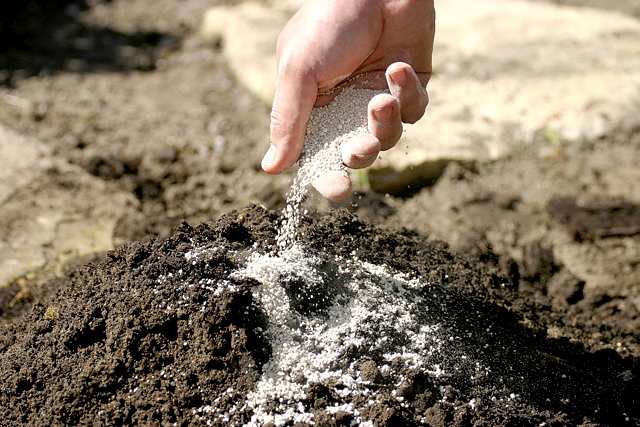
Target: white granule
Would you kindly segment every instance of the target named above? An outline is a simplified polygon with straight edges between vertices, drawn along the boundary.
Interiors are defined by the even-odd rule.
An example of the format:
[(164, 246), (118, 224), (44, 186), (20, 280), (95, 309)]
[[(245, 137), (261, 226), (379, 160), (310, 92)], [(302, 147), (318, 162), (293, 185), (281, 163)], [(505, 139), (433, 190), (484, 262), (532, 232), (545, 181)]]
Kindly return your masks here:
[(473, 410), (475, 410), (477, 405), (476, 400), (477, 399), (471, 399), (468, 403), (469, 407)]
[(340, 146), (354, 137), (367, 132), (367, 114), (369, 102), (375, 95), (386, 92), (378, 90), (346, 88), (327, 106), (314, 108), (307, 125), (303, 150), (298, 164), (299, 168), (287, 197), (286, 206), (283, 212), (283, 220), (277, 239), (279, 250), (283, 251), (290, 247), (295, 242), (301, 213), (300, 209), (310, 186), (315, 180), (330, 172), (340, 172), (348, 176), (346, 169), (342, 161)]
[(354, 410), (352, 402), (347, 404), (328, 406), (326, 409), (326, 411), (331, 414), (335, 414), (339, 412), (342, 412), (353, 413)]
[[(351, 402), (358, 396), (373, 397), (377, 392), (359, 371), (359, 360), (352, 354), (369, 355), (387, 362), (379, 371), (395, 384), (403, 384), (407, 370), (419, 371), (436, 378), (446, 373), (441, 366), (445, 344), (449, 345), (447, 331), (439, 324), (427, 325), (417, 317), (427, 304), (420, 281), (390, 271), (386, 268), (355, 259), (336, 259), (332, 261), (339, 272), (330, 277), (321, 274), (322, 260), (305, 252), (299, 244), (295, 244), (277, 256), (266, 254), (253, 254), (244, 269), (236, 273), (237, 276), (254, 278), (263, 285), (256, 290), (255, 296), (269, 317), (268, 337), (272, 347), (272, 358), (263, 367), (263, 373), (254, 391), (247, 396), (247, 409), (252, 412), (249, 426), (256, 426), (271, 422), (277, 426), (300, 420), (313, 423), (313, 413), (299, 403), (305, 400), (310, 386), (314, 384), (330, 384), (334, 392), (343, 401), (325, 409), (330, 413), (341, 411), (351, 413), (357, 423), (366, 422), (360, 416), (362, 408), (355, 408)], [(283, 280), (298, 277), (319, 291), (330, 285), (334, 287), (335, 297), (324, 314), (304, 315), (291, 308), (290, 301), (282, 284)]]

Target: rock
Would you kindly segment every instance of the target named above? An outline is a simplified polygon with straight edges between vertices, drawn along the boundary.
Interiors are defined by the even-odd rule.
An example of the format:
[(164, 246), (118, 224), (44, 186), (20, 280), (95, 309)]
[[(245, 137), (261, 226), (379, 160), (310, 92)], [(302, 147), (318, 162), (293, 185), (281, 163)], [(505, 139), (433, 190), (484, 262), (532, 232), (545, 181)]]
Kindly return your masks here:
[(553, 276), (547, 285), (547, 293), (551, 298), (554, 308), (560, 310), (565, 309), (569, 305), (576, 304), (584, 298), (584, 293), (585, 281), (576, 276), (567, 270), (562, 270)]
[(37, 142), (21, 136), (0, 126), (0, 156), (5, 162), (0, 172), (0, 288), (17, 278), (33, 272), (48, 270), (55, 273), (70, 258), (111, 249), (113, 245), (112, 235), (116, 222), (135, 206), (136, 202), (130, 195), (118, 191), (79, 168), (53, 158), (45, 148)]
[[(383, 157), (379, 162), (367, 170), (368, 182), (369, 187), (375, 192), (380, 193), (398, 194), (412, 190), (411, 185), (417, 187), (433, 183), (441, 176), (445, 169), (452, 159), (448, 158), (437, 158), (423, 161), (422, 163), (411, 165), (401, 168), (395, 167), (393, 163), (387, 160)], [(383, 160), (387, 164), (382, 164)], [(387, 156), (386, 152), (383, 156)]]
[(44, 157), (46, 152), (44, 148), (30, 143), (26, 140), (0, 126), (0, 151), (4, 164), (8, 166), (0, 168), (0, 206), (15, 193), (16, 189), (25, 184), (29, 181), (29, 174), (25, 173), (36, 163)]
[(442, 427), (451, 425), (452, 418), (451, 409), (438, 403), (432, 407), (426, 410), (424, 414), (425, 421), (431, 426), (436, 427)]
[(376, 364), (373, 360), (365, 360), (360, 367), (360, 372), (363, 380), (368, 381), (372, 383), (376, 383), (380, 380), (381, 374)]
[(251, 2), (246, 2), (235, 6), (224, 6), (211, 8), (205, 14), (201, 30), (202, 37), (212, 40), (221, 39), (228, 64), (237, 79), (264, 102), (270, 104), (275, 92), (276, 59), (275, 54), (277, 36), (293, 11), (279, 8), (270, 8), (262, 4)]
[[(630, 109), (637, 102), (640, 84), (640, 22), (620, 14), (598, 10), (516, 0), (475, 2), (451, 0), (437, 3), (437, 28), (434, 55), (434, 74), (429, 87), (431, 101), (427, 116), (415, 125), (407, 126), (402, 143), (406, 147), (383, 153), (382, 159), (370, 168), (369, 183), (375, 191), (396, 192), (412, 183), (429, 181), (444, 159), (492, 159), (507, 155), (515, 145), (532, 142), (540, 136), (549, 143), (563, 139), (570, 140), (595, 139), (624, 119), (628, 122)], [(294, 9), (290, 6), (268, 7), (254, 3), (244, 3), (234, 7), (214, 8), (207, 12), (202, 31), (204, 35), (220, 34), (231, 67), (239, 80), (264, 101), (270, 103), (275, 87), (275, 41), (281, 28)], [(640, 117), (636, 114), (631, 125), (640, 124)]]

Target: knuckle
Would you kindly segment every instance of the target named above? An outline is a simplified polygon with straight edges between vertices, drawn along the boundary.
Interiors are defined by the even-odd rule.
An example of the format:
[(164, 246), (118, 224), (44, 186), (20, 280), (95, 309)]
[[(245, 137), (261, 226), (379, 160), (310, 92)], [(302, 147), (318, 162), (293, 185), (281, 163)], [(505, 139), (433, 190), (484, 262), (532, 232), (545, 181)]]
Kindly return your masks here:
[(278, 65), (278, 74), (281, 79), (305, 79), (311, 75), (309, 68), (305, 65), (303, 60), (297, 54), (285, 49), (282, 53), (281, 59)]

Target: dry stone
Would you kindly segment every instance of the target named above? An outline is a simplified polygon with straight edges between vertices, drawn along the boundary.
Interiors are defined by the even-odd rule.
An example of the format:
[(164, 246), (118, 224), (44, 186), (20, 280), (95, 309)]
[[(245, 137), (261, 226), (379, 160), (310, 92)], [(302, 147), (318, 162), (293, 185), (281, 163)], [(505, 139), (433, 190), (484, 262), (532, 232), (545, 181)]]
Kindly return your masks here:
[[(437, 2), (437, 28), (434, 55), (434, 75), (430, 84), (431, 103), (426, 119), (406, 128), (403, 145), (407, 147), (387, 152), (370, 170), (369, 179), (373, 188), (379, 191), (396, 191), (413, 182), (427, 179), (436, 174), (445, 159), (484, 159), (502, 157), (518, 144), (532, 142), (540, 135), (551, 141), (559, 139), (577, 140), (598, 138), (623, 119), (640, 121), (640, 115), (630, 113), (640, 94), (640, 22), (630, 17), (606, 11), (515, 0), (490, 0), (479, 2), (449, 0)], [(208, 12), (203, 25), (203, 35), (217, 34), (224, 40), (225, 52), (238, 79), (267, 103), (271, 101), (275, 83), (275, 41), (280, 28), (295, 9), (291, 6), (270, 7), (255, 3), (244, 3), (236, 7), (214, 8)]]
[(4, 162), (0, 174), (0, 287), (28, 273), (49, 271), (53, 272), (67, 260), (73, 257), (111, 249), (113, 245), (112, 235), (116, 222), (127, 212), (134, 208), (136, 202), (127, 194), (113, 189), (108, 184), (87, 174), (84, 170), (53, 158), (48, 150), (36, 141), (24, 137), (0, 126), (0, 157)]
[(207, 39), (222, 40), (229, 66), (238, 80), (263, 101), (270, 104), (275, 92), (275, 78), (276, 62), (275, 53), (277, 36), (291, 14), (292, 10), (266, 6), (262, 4), (250, 2), (246, 2), (235, 6), (222, 6), (209, 9), (205, 14), (202, 27), (202, 35)]

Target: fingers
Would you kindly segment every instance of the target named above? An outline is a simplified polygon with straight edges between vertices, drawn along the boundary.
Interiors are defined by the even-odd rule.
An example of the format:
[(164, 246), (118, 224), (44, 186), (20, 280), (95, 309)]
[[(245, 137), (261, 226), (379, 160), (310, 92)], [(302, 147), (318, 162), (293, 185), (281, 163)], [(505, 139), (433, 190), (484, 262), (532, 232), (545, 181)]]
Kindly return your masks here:
[[(368, 133), (364, 133), (341, 146), (342, 161), (348, 168), (357, 169), (369, 166), (375, 161), (380, 151), (392, 148), (399, 140), (402, 134), (402, 122), (414, 123), (423, 116), (428, 103), (428, 96), (425, 88), (410, 65), (403, 63), (395, 63), (388, 67), (385, 75), (391, 94), (381, 94), (374, 97), (368, 104)], [(273, 106), (271, 120), (271, 139), (272, 145), (262, 162), (263, 169), (268, 173), (277, 174), (292, 166), (298, 158), (302, 149), (306, 125), (315, 103), (319, 101), (317, 85), (314, 76), (300, 68), (289, 65), (280, 70), (278, 86)], [(351, 182), (348, 175), (336, 170), (314, 181), (313, 185), (323, 196), (335, 202), (344, 201), (351, 193)], [(335, 95), (326, 95), (328, 101)]]
[(332, 171), (313, 181), (313, 185), (322, 196), (334, 202), (339, 203), (345, 200), (350, 196), (352, 189), (351, 181), (349, 177), (345, 172), (337, 171)]
[(399, 100), (402, 122), (409, 123), (415, 123), (424, 115), (428, 102), (428, 97), (427, 92), (417, 75), (411, 66), (405, 63), (397, 62), (388, 67), (386, 73), (387, 79), (391, 94)]
[(279, 71), (277, 87), (271, 114), (271, 124), (270, 129), (271, 145), (262, 161), (262, 167), (268, 174), (279, 174), (294, 164), (301, 152), (304, 139), (305, 129), (316, 99), (317, 87), (313, 74), (301, 66), (292, 61), (284, 61)]
[(371, 165), (376, 159), (380, 150), (387, 150), (394, 146), (399, 140), (402, 134), (402, 127), (400, 109), (398, 101), (395, 97), (387, 94), (381, 94), (376, 96), (369, 102), (368, 109), (368, 125), (369, 133), (360, 135), (342, 144), (341, 149), (343, 162), (348, 168), (357, 169), (367, 167)]
[[(292, 166), (299, 157), (302, 147), (306, 124), (315, 103), (323, 104), (324, 97), (327, 103), (334, 96), (326, 95), (319, 96), (314, 75), (292, 61), (284, 60), (279, 75), (277, 88), (271, 116), (271, 146), (262, 162), (263, 169), (268, 173), (277, 174)], [(392, 96), (386, 95), (378, 95), (369, 104), (369, 131), (380, 142), (380, 150), (388, 150), (397, 143), (402, 133), (402, 122), (414, 123), (422, 117), (428, 104), (428, 96), (425, 88), (411, 66), (405, 63), (397, 62), (387, 67), (386, 78)], [(346, 153), (345, 165), (356, 168), (371, 164), (372, 154), (362, 155), (355, 148), (353, 153)]]
[[(343, 162), (348, 168), (358, 169), (367, 167), (374, 163), (380, 151), (393, 147), (401, 137), (402, 129), (400, 106), (396, 98), (387, 94), (376, 95), (368, 104), (368, 125), (369, 131), (356, 136), (341, 145), (341, 153)], [(325, 197), (335, 202), (340, 202), (346, 199), (351, 193), (351, 182), (348, 176), (340, 172), (331, 172), (313, 182), (314, 187)]]
[(348, 167), (354, 169), (360, 169), (371, 165), (376, 159), (380, 150), (380, 143), (378, 139), (369, 133), (364, 133), (366, 134), (359, 135), (344, 143), (340, 146), (343, 163)]
[(368, 125), (369, 131), (380, 143), (380, 149), (384, 151), (393, 147), (399, 140), (402, 134), (402, 126), (400, 104), (396, 97), (386, 94), (381, 94), (376, 96), (369, 102), (368, 109)]
[[(375, 137), (367, 133), (360, 135), (345, 143), (341, 147), (341, 151), (343, 162), (347, 167), (356, 169), (366, 167), (372, 164), (375, 160), (380, 150), (380, 143)], [(312, 184), (322, 196), (334, 202), (339, 203), (344, 201), (350, 196), (352, 189), (352, 184), (349, 175), (343, 171), (330, 171), (314, 180)]]

